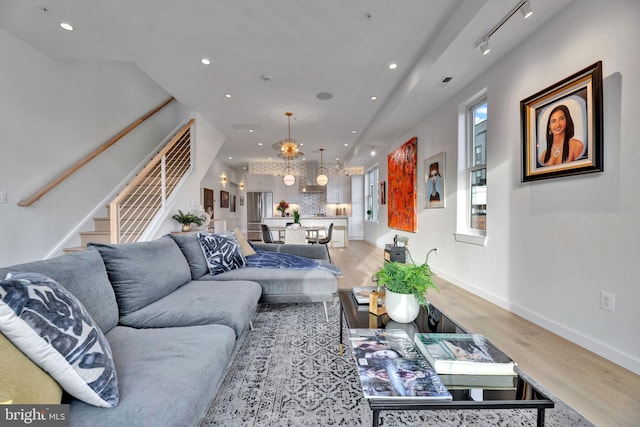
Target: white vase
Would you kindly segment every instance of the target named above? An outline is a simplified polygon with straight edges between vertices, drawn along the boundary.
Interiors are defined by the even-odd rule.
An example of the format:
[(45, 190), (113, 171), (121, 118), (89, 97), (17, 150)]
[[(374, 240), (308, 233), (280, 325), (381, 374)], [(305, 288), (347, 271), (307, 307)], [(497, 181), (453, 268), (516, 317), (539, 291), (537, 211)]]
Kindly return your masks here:
[(409, 323), (415, 320), (418, 316), (420, 307), (416, 299), (412, 294), (401, 294), (392, 292), (387, 289), (385, 295), (385, 306), (389, 317), (394, 321), (401, 323)]

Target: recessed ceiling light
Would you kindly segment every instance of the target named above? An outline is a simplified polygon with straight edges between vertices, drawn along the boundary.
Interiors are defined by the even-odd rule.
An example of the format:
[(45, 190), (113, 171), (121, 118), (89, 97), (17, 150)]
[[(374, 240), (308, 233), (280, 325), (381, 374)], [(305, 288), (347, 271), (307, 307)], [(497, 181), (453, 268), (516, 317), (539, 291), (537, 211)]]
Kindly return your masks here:
[(392, 69), (396, 69), (398, 65), (396, 63), (393, 63), (389, 64), (388, 68), (394, 70)]
[(62, 29), (69, 31), (73, 31), (74, 29), (72, 25), (68, 23), (64, 22), (62, 22), (59, 24)]
[(375, 156), (376, 154), (375, 150), (372, 150), (371, 152), (371, 156)]
[(371, 96), (370, 100), (371, 99), (373, 101), (374, 101), (378, 99), (377, 96)]
[(259, 142), (258, 145), (261, 146), (264, 144), (261, 142)]
[(210, 65), (211, 61), (207, 58), (202, 58), (201, 61), (202, 64), (206, 65)]
[(225, 94), (225, 96), (224, 94), (225, 98), (229, 98), (233, 97), (229, 94)]
[(339, 157), (336, 157), (336, 161), (339, 161)]
[(358, 132), (356, 130), (352, 130), (351, 132), (352, 134), (356, 134)]
[(234, 158), (230, 156), (229, 155), (228, 159), (231, 160)]
[(254, 130), (252, 129), (247, 130), (250, 132), (248, 133), (253, 133)]
[(317, 94), (316, 93), (316, 98), (320, 100), (328, 100), (333, 98), (333, 94), (328, 92), (321, 92)]
[(349, 144), (348, 143), (344, 143), (344, 145), (346, 148)]

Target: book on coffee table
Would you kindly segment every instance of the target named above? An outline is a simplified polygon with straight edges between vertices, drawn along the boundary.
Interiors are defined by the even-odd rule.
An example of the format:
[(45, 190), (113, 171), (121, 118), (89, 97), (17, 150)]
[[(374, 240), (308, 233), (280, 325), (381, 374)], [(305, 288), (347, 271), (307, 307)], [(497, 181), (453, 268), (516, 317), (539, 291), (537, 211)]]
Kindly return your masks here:
[[(357, 304), (362, 305), (369, 305), (369, 296), (371, 292), (377, 291), (377, 286), (354, 286), (352, 289), (352, 294)], [(379, 298), (379, 305), (382, 304), (382, 298)]]
[(479, 334), (418, 333), (413, 337), (417, 347), (423, 355), (435, 369), (438, 374), (494, 375), (515, 375), (514, 368), (515, 362), (496, 347), (483, 336)]
[(497, 390), (516, 390), (517, 375), (514, 372), (514, 375), (477, 375), (455, 374), (439, 374), (442, 383), (450, 390), (459, 389), (471, 389), (475, 388)]
[(421, 358), (420, 354), (416, 349), (414, 344), (404, 330), (400, 329), (349, 329), (349, 340), (352, 347), (354, 355), (356, 359), (365, 358), (390, 358), (394, 357), (411, 358)]
[(416, 349), (412, 341), (404, 330), (398, 329), (349, 329), (349, 338), (355, 359), (363, 392), (365, 398), (379, 401), (403, 399), (420, 400), (452, 400), (451, 396), (435, 371)]

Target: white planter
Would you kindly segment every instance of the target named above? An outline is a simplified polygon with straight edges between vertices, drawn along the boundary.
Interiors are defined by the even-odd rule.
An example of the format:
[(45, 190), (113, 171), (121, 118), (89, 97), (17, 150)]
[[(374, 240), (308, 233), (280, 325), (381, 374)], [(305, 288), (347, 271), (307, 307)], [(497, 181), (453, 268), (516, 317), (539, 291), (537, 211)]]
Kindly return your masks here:
[(415, 298), (412, 294), (400, 294), (387, 290), (385, 296), (385, 306), (389, 317), (393, 320), (399, 323), (409, 323), (415, 320), (418, 315), (420, 306)]

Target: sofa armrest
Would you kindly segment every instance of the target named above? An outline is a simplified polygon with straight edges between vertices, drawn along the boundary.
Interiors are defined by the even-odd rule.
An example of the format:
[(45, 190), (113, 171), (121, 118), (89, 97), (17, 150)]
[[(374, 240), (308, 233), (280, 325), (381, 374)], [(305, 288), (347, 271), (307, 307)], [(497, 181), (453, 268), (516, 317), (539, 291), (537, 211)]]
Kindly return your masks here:
[(275, 244), (253, 243), (256, 248), (268, 251), (283, 253), (305, 257), (306, 258), (322, 260), (329, 262), (330, 260), (328, 249), (326, 245), (287, 244)]

